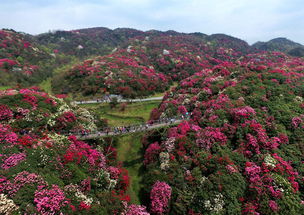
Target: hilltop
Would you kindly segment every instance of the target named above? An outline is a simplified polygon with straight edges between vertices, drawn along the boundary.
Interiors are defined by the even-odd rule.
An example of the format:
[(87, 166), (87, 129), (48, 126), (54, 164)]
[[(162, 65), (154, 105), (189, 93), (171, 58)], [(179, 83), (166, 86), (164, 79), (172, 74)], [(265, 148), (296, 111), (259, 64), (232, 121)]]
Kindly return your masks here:
[[(259, 51), (279, 51), (294, 56), (303, 56), (304, 50), (302, 45), (289, 40), (285, 38), (278, 38), (265, 42), (257, 42), (251, 46), (243, 40), (224, 34), (217, 34), (207, 35), (199, 32), (193, 33), (182, 33), (174, 31), (165, 31), (165, 32), (154, 30), (144, 31), (128, 28), (118, 28), (113, 30), (102, 27), (91, 28), (66, 31), (62, 30), (54, 31), (37, 35), (31, 35), (9, 29), (5, 29), (1, 30), (0, 40), (1, 44), (0, 55), (0, 70), (2, 78), (0, 85), (7, 88), (7, 82), (12, 86), (28, 86), (35, 85), (52, 76), (54, 70), (68, 64), (85, 60), (92, 57), (108, 55), (119, 49), (125, 48), (139, 41), (143, 41), (149, 37), (149, 43), (146, 48), (150, 48), (150, 53), (144, 53), (151, 59), (156, 57), (152, 50), (163, 46), (166, 50), (170, 45), (165, 40), (170, 41), (169, 37), (180, 38), (180, 41), (176, 40), (175, 43), (187, 44), (186, 45), (189, 52), (194, 52), (199, 55), (205, 55), (204, 50), (200, 47), (205, 46), (212, 50), (212, 53), (208, 51), (209, 55), (218, 58), (218, 53), (225, 49), (231, 49), (239, 56), (250, 53), (255, 53)], [(188, 46), (197, 46), (200, 50), (195, 49)], [(185, 77), (183, 74), (180, 78)]]
[(283, 52), (289, 54), (293, 56), (300, 57), (304, 56), (303, 51), (304, 53), (304, 47), (303, 45), (290, 40), (286, 38), (277, 38), (270, 40), (267, 42), (258, 42), (252, 45), (252, 47), (257, 49), (261, 51), (278, 51)]

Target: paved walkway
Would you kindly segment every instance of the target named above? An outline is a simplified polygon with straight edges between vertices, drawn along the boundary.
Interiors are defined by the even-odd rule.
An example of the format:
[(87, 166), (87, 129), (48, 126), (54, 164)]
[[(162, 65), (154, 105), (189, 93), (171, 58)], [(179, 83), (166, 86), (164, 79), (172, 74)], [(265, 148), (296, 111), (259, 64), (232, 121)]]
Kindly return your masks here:
[(111, 136), (122, 135), (124, 134), (137, 132), (151, 130), (162, 127), (181, 123), (183, 120), (187, 120), (189, 119), (191, 114), (187, 113), (188, 114), (178, 116), (173, 118), (166, 118), (153, 121), (150, 121), (144, 124), (138, 124), (126, 126), (112, 127), (104, 128), (103, 130), (97, 131), (87, 132), (75, 133), (67, 132), (63, 132), (61, 133), (68, 136), (71, 135), (75, 135), (78, 139), (82, 140), (91, 139), (95, 139), (100, 137)]
[[(161, 97), (155, 97), (140, 99), (117, 99), (118, 104), (119, 103), (121, 103), (128, 102), (126, 103), (134, 102), (138, 102), (151, 101), (155, 101), (162, 100), (163, 98), (163, 96), (159, 96)], [(104, 103), (109, 103), (112, 101), (109, 99), (97, 99), (95, 100), (79, 101), (74, 101), (75, 104), (87, 104)]]
[(147, 126), (134, 128), (130, 130), (120, 131), (112, 131), (108, 132), (102, 131), (91, 133), (80, 135), (76, 135), (77, 138), (81, 140), (92, 139), (94, 139), (107, 136), (114, 136), (121, 135), (125, 134), (151, 130), (162, 127), (172, 125), (177, 124), (182, 122), (182, 120), (176, 120), (172, 122), (171, 122), (155, 124)]

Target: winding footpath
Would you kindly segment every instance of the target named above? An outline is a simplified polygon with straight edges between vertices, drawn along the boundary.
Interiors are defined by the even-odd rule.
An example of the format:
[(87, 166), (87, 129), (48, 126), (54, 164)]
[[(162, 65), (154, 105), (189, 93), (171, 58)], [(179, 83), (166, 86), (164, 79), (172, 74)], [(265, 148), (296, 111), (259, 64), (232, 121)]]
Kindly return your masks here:
[[(120, 103), (126, 103), (137, 102), (154, 101), (158, 101), (163, 99), (163, 96), (158, 96), (160, 97), (155, 97), (140, 99), (117, 99), (117, 102)], [(88, 104), (105, 103), (110, 103), (111, 101), (111, 99), (94, 99), (96, 100), (79, 101), (75, 101), (72, 103), (77, 104)]]
[[(62, 132), (62, 134), (67, 135), (75, 135), (78, 139), (82, 140), (95, 139), (102, 137), (109, 136), (114, 136), (138, 132), (151, 130), (167, 126), (178, 124), (185, 120), (189, 119), (191, 113), (186, 113), (185, 115), (181, 115), (173, 118), (169, 118), (161, 119), (153, 121), (150, 121), (145, 124), (138, 124), (126, 126), (116, 127), (105, 128), (105, 129), (99, 131), (85, 132), (80, 133)], [(153, 101), (162, 100), (164, 96), (160, 96), (158, 97), (154, 97), (142, 99), (121, 99), (123, 98), (117, 99), (118, 104), (119, 103), (126, 102), (138, 102)], [(111, 102), (111, 99), (107, 98), (108, 99), (101, 99), (82, 101), (75, 101), (72, 103), (77, 104), (90, 104), (103, 103), (107, 103)]]
[[(140, 125), (132, 125), (124, 127), (111, 128), (105, 129), (101, 131), (96, 131), (88, 133), (80, 134), (76, 134), (75, 136), (79, 139), (81, 140), (94, 139), (107, 136), (114, 136), (138, 132), (151, 130), (167, 126), (174, 125), (181, 123), (184, 120), (186, 120), (186, 118), (182, 117), (178, 118), (172, 118), (165, 120), (156, 121), (152, 123), (148, 123)], [(118, 128), (128, 128), (124, 130), (119, 130)]]

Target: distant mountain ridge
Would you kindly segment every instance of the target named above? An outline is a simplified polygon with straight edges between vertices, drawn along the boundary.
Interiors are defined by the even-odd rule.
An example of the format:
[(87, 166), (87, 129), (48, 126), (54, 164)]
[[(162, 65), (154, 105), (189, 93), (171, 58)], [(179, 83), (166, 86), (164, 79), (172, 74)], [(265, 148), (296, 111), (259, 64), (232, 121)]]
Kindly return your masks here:
[[(154, 41), (151, 50), (159, 48), (164, 45), (165, 41), (170, 41), (170, 37), (180, 38), (172, 42), (178, 46), (183, 46), (184, 43), (189, 48), (188, 52), (192, 52), (197, 48), (204, 46), (211, 51), (210, 56), (218, 59), (225, 56), (224, 52), (234, 52), (234, 54), (239, 56), (262, 51), (276, 51), (298, 57), (304, 57), (304, 47), (303, 45), (284, 38), (278, 38), (265, 42), (257, 42), (251, 46), (244, 40), (231, 36), (223, 34), (216, 34), (208, 35), (200, 32), (188, 33), (182, 33), (171, 30), (167, 31), (151, 30), (147, 31), (143, 31), (130, 28), (117, 28), (113, 30), (105, 27), (94, 27), (67, 31), (61, 30), (49, 32), (37, 35), (32, 35), (9, 29), (0, 30), (0, 71), (1, 75), (0, 86), (4, 86), (9, 82), (13, 87), (17, 84), (26, 86), (39, 83), (47, 77), (51, 76), (53, 70), (57, 67), (65, 65), (74, 59), (74, 63), (77, 59), (81, 61), (96, 56), (103, 56), (112, 53), (116, 50), (130, 46), (134, 46), (139, 41), (146, 43), (149, 41)], [(169, 43), (162, 48), (169, 50), (172, 48)], [(182, 51), (184, 47), (180, 47)], [(199, 52), (207, 52), (202, 50)]]
[(279, 37), (268, 41), (269, 42), (257, 42), (252, 45), (252, 47), (258, 50), (263, 51), (278, 51), (283, 52), (289, 54), (293, 56), (300, 57), (304, 56), (304, 47), (302, 44), (298, 43), (297, 43), (286, 38)]
[(172, 30), (166, 31), (162, 31), (154, 30), (144, 31), (128, 28), (118, 28), (113, 30), (102, 27), (97, 27), (95, 28), (91, 28), (68, 31), (58, 31), (45, 33), (35, 36), (36, 40), (40, 43), (58, 50), (66, 54), (75, 55), (83, 58), (92, 55), (102, 55), (110, 53), (115, 48), (119, 46), (126, 46), (129, 44), (129, 40), (138, 38), (142, 39), (145, 37), (174, 36), (194, 37), (200, 39), (204, 42), (213, 42), (226, 48), (242, 49), (239, 51), (252, 51), (250, 45), (243, 40), (223, 34), (217, 34), (207, 35), (199, 32), (191, 33), (180, 33)]
[[(148, 36), (150, 37), (167, 36), (186, 36), (198, 38), (205, 42), (215, 42), (226, 48), (235, 48), (243, 50), (241, 51), (248, 50), (245, 52), (268, 51), (278, 51), (295, 56), (300, 57), (304, 56), (304, 46), (301, 44), (282, 37), (273, 39), (267, 42), (256, 42), (251, 46), (244, 40), (224, 34), (216, 34), (208, 35), (200, 32), (188, 33), (182, 33), (171, 30), (167, 31), (152, 30), (144, 31), (128, 28), (117, 28), (113, 30), (103, 27), (96, 27), (92, 28), (89, 28), (66, 31), (59, 30), (54, 32), (43, 33), (36, 36), (37, 41), (45, 45), (54, 47), (66, 54), (76, 55), (83, 57), (93, 55), (101, 55), (110, 53), (115, 47), (128, 43), (130, 39), (140, 38)], [(79, 47), (83, 47), (83, 49), (79, 49)]]

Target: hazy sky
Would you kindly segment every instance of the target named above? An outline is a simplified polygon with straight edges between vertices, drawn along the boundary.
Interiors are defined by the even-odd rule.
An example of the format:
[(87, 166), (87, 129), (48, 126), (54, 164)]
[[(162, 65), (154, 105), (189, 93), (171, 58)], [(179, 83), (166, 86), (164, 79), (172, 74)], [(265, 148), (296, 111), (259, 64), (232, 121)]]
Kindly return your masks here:
[(277, 37), (284, 37), (304, 44), (304, 5), (303, 0), (0, 0), (0, 28), (10, 28), (28, 33), (35, 34), (46, 32), (50, 30), (67, 30), (92, 27), (107, 27), (113, 29), (119, 27), (129, 27), (141, 30), (148, 30), (152, 29), (163, 30), (175, 30), (181, 32), (200, 32), (208, 34), (219, 33), (223, 33), (243, 39), (250, 43), (258, 41), (265, 41)]

